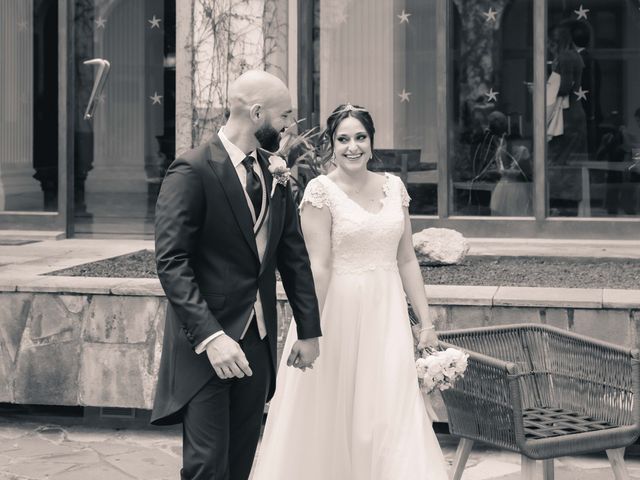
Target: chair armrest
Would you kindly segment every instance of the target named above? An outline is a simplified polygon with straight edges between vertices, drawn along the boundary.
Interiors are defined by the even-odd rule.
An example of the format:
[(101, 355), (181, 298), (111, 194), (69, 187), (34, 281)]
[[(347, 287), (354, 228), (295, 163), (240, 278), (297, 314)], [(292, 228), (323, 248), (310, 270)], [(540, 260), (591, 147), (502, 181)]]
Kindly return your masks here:
[[(524, 436), (523, 431), (521, 398), (519, 382), (519, 370), (516, 364), (503, 361), (474, 352), (465, 350), (469, 354), (467, 370), (464, 377), (457, 380), (452, 388), (442, 392), (449, 419), (449, 427), (452, 434), (471, 439), (484, 442), (517, 452), (518, 434)], [(440, 342), (442, 348), (460, 348), (445, 342)]]

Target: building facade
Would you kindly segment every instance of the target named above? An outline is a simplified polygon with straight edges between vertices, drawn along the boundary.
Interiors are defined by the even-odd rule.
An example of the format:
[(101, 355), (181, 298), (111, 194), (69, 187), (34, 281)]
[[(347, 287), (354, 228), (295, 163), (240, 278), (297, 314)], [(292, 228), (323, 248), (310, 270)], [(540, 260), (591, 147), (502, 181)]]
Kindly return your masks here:
[(320, 128), (334, 106), (346, 102), (366, 107), (374, 117), (376, 158), (372, 168), (394, 171), (404, 180), (411, 196), (414, 229), (435, 226), (455, 228), (470, 236), (636, 238), (640, 237), (640, 0), (146, 0), (4, 0), (1, 4), (0, 79), (0, 228), (66, 231), (67, 236), (152, 236), (155, 199), (167, 166), (177, 154), (205, 140), (224, 120), (229, 82), (247, 68), (266, 68), (288, 83), (302, 128)]

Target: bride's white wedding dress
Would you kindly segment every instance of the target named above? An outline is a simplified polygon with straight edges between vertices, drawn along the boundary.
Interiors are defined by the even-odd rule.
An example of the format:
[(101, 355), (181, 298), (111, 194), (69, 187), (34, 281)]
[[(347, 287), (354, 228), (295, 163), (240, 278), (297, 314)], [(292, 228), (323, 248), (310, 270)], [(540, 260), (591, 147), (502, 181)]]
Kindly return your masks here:
[[(312, 370), (301, 371), (287, 366), (285, 359), (281, 362), (275, 396), (271, 403), (253, 480), (444, 480), (448, 478), (445, 461), (426, 412), (418, 384), (413, 354), (414, 350), (405, 296), (396, 260), (399, 242), (404, 230), (403, 206), (408, 206), (409, 197), (399, 178), (387, 173), (379, 212), (369, 212), (353, 201), (327, 175), (311, 180), (306, 189), (301, 208), (328, 206), (331, 214), (332, 274), (321, 317), (323, 334), (320, 340), (320, 355)], [(283, 350), (288, 353), (297, 337), (293, 321)]]

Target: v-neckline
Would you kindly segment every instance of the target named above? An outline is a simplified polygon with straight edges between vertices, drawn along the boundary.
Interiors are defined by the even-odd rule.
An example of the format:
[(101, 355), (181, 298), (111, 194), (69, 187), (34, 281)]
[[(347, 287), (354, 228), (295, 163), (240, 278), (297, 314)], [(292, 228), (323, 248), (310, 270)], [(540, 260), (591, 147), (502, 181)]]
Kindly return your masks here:
[(346, 199), (355, 205), (360, 209), (366, 213), (370, 215), (375, 216), (379, 215), (383, 211), (385, 207), (385, 203), (388, 198), (388, 189), (390, 174), (386, 172), (384, 173), (385, 179), (382, 188), (383, 192), (383, 196), (379, 199), (380, 209), (376, 212), (372, 212), (364, 207), (354, 200), (333, 180), (327, 175), (324, 175)]

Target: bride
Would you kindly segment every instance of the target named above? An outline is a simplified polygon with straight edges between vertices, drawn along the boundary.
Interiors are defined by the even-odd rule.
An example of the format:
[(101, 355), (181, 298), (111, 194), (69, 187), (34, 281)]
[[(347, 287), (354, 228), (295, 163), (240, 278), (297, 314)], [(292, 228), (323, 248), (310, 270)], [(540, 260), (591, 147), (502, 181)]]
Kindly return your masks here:
[[(281, 364), (274, 398), (271, 403), (253, 480), (444, 480), (448, 478), (445, 461), (427, 415), (419, 388), (414, 362), (412, 333), (407, 311), (406, 293), (421, 323), (418, 348), (437, 345), (437, 335), (430, 321), (421, 272), (413, 249), (408, 207), (410, 199), (401, 180), (390, 174), (380, 175), (367, 170), (367, 162), (372, 156), (375, 129), (370, 114), (363, 108), (346, 104), (336, 108), (327, 120), (327, 135), (332, 147), (336, 170), (309, 181), (301, 205), (301, 224), (310, 257), (321, 313), (323, 335), (320, 339), (320, 355), (311, 371), (305, 373)], [(291, 327), (287, 338), (285, 352), (296, 339), (296, 329)]]

